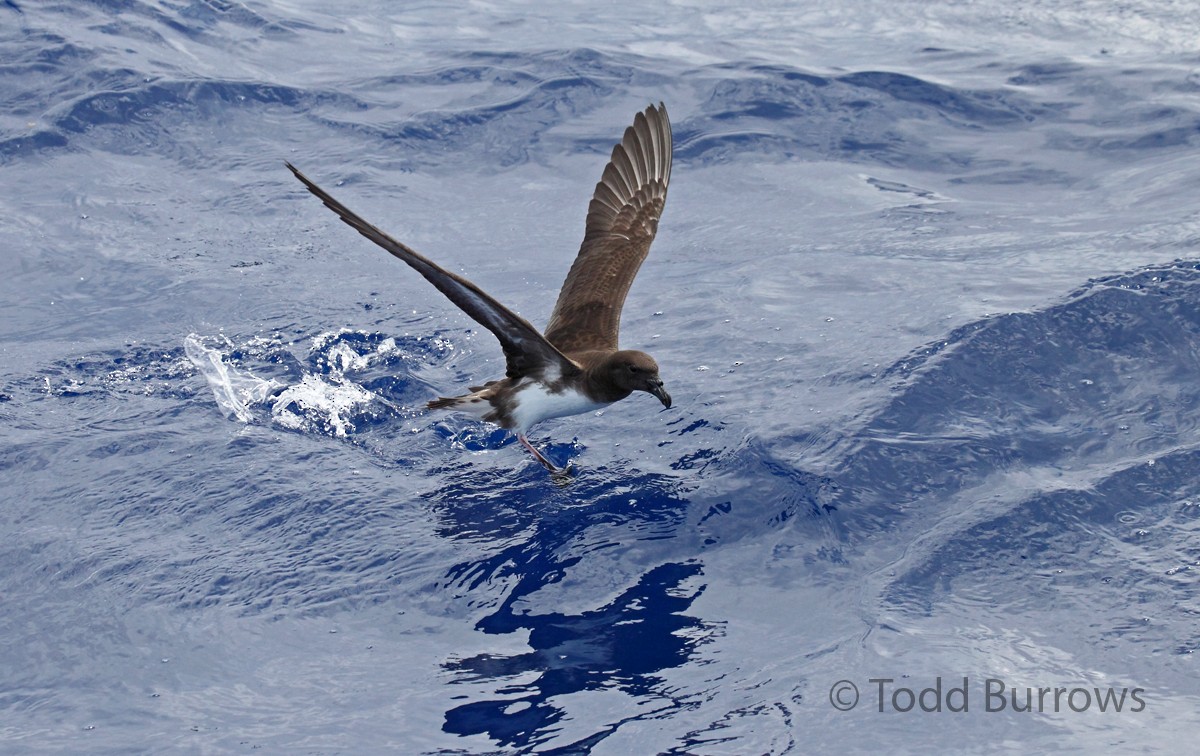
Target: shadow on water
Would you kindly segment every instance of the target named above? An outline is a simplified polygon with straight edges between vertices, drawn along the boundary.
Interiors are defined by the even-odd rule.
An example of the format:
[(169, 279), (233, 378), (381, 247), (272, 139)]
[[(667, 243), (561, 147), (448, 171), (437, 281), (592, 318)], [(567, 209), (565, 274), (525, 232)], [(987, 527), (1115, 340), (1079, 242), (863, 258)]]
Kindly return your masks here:
[[(673, 476), (586, 469), (565, 489), (553, 485), (538, 466), (528, 463), (520, 476), (500, 481), (493, 473), (465, 468), (447, 477), (447, 483), (430, 495), (443, 538), (504, 544), (501, 548), (451, 567), (445, 575), (445, 589), (471, 594), (489, 609), (475, 624), (484, 634), (510, 634), (528, 631), (529, 651), (506, 655), (486, 653), (444, 662), (444, 668), (455, 675), (455, 684), (483, 683), (493, 693), (447, 710), (443, 731), (460, 735), (485, 734), (504, 747), (529, 748), (553, 739), (557, 724), (567, 715), (558, 698), (583, 691), (616, 690), (630, 696), (662, 700), (654, 709), (676, 708), (657, 673), (686, 664), (713, 627), (686, 612), (703, 590), (701, 562), (676, 546), (691, 503)], [(569, 612), (543, 597), (540, 602), (554, 608), (539, 608), (538, 592), (574, 580), (594, 578), (595, 567), (585, 564), (609, 550), (619, 551), (620, 575), (605, 576), (592, 606)], [(618, 722), (591, 737), (596, 742), (617, 729)], [(582, 599), (577, 586), (569, 591), (576, 601)]]
[[(444, 484), (428, 496), (442, 537), (468, 544), (488, 544), (487, 553), (455, 564), (445, 573), (443, 591), (469, 598), (485, 612), (474, 625), (484, 635), (527, 635), (528, 650), (515, 653), (480, 653), (442, 663), (469, 700), (447, 710), (442, 730), (458, 735), (486, 735), (503, 747), (528, 749), (555, 743), (560, 750), (585, 752), (629, 722), (687, 708), (691, 704), (667, 687), (664, 672), (695, 662), (699, 648), (722, 633), (722, 626), (688, 611), (705, 589), (705, 551), (792, 528), (798, 520), (815, 524), (818, 559), (843, 563), (831, 517), (829, 480), (796, 470), (754, 442), (726, 449), (711, 445), (723, 440), (708, 423), (692, 422), (672, 432), (691, 436), (692, 449), (670, 467), (696, 474), (666, 475), (586, 468), (572, 486), (557, 488), (531, 461), (507, 477), (466, 465), (441, 475)], [(588, 735), (566, 746), (559, 742), (572, 693), (614, 691), (637, 700), (639, 713), (593, 726)], [(721, 485), (721, 478), (755, 481), (751, 487)]]
[[(443, 731), (459, 735), (486, 734), (502, 746), (526, 748), (550, 740), (555, 725), (566, 715), (554, 698), (591, 690), (616, 689), (634, 697), (670, 699), (656, 673), (688, 663), (703, 636), (712, 633), (706, 623), (685, 613), (704, 587), (689, 589), (683, 584), (702, 573), (698, 563), (667, 563), (646, 571), (637, 584), (598, 609), (574, 614), (516, 615), (511, 603), (523, 593), (516, 590), (501, 610), (480, 623), (487, 632), (529, 631), (530, 652), (506, 656), (483, 654), (445, 664), (446, 669), (457, 674), (459, 681), (517, 679), (532, 673), (536, 676), (529, 682), (514, 682), (500, 691), (505, 697), (463, 704), (447, 711)], [(615, 722), (573, 747), (591, 747), (625, 722)], [(671, 709), (681, 706), (680, 701), (664, 701)]]

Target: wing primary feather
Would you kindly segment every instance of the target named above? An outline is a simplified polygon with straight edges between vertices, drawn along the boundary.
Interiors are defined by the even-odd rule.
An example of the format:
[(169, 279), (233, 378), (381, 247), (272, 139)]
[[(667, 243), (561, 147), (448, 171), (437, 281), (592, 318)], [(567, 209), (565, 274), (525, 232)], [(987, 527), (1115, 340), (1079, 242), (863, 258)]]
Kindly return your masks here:
[(515, 378), (552, 363), (565, 373), (571, 373), (575, 365), (568, 359), (528, 322), (508, 309), (467, 279), (444, 269), (363, 219), (330, 195), (289, 162), (284, 162), (288, 169), (317, 197), (344, 222), (362, 235), (412, 267), (468, 315), (493, 333), (500, 342), (506, 357), (509, 377)]
[(565, 280), (545, 334), (548, 340), (565, 353), (595, 349), (617, 349), (620, 315), (626, 295), (651, 245), (664, 204), (671, 171), (671, 129), (665, 106), (661, 102), (637, 114), (613, 150), (594, 191), (588, 212), (583, 243)]

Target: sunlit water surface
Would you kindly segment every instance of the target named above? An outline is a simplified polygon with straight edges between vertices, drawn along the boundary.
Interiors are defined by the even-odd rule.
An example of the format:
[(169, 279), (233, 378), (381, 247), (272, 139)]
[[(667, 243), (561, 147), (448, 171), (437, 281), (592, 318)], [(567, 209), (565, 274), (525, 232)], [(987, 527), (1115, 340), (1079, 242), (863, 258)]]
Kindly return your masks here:
[[(1076, 748), (1179, 749), (1200, 726), (1200, 351), (1200, 14), (1187, 2), (845, 2), (806, 12), (789, 3), (401, 4), (378, 2), (7, 2), (0, 4), (0, 249), (4, 250), (0, 344), (0, 638), (0, 742), (6, 752), (567, 753), (722, 754)], [(508, 433), (422, 405), (503, 373), (497, 343), (415, 274), (344, 227), (286, 173), (288, 159), (372, 220), (542, 324), (580, 239), (587, 199), (613, 143), (638, 109), (667, 102), (677, 139), (671, 192), (658, 238), (625, 307), (622, 345), (654, 353), (676, 404), (666, 412), (647, 395), (536, 428), (534, 442), (579, 473), (558, 487)], [(1019, 689), (1141, 690), (1142, 707), (1107, 708), (988, 711), (987, 679)], [(891, 711), (941, 676), (945, 690), (968, 681), (968, 712)], [(839, 712), (847, 694), (843, 679), (859, 687), (859, 706)]]

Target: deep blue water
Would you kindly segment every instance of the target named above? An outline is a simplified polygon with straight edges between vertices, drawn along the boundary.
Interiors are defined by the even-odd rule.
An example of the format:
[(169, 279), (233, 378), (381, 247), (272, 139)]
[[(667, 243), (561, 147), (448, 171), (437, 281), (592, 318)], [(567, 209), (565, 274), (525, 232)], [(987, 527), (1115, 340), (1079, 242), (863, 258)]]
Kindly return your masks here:
[[(781, 2), (579, 6), (276, 2), (13, 2), (0, 3), (0, 304), (0, 524), (0, 747), (7, 752), (586, 753), (718, 754), (1016, 749), (1179, 750), (1200, 722), (1200, 137), (1200, 18), (1187, 3), (843, 3), (812, 11)], [(625, 307), (622, 345), (653, 352), (676, 404), (666, 412), (649, 396), (537, 427), (533, 441), (579, 473), (558, 487), (508, 433), (422, 405), (503, 372), (499, 345), (411, 271), (343, 226), (286, 173), (288, 159), (365, 216), (542, 324), (579, 242), (587, 200), (613, 144), (638, 109), (666, 101), (677, 140), (671, 191), (657, 240)], [(968, 682), (968, 712), (876, 711), (876, 688), (931, 688), (940, 676), (946, 689)], [(1088, 695), (1030, 712), (988, 711), (987, 679), (1021, 691), (1058, 687)], [(1145, 707), (1100, 711), (1092, 697), (1136, 688)], [(843, 679), (859, 687), (859, 706), (839, 712), (830, 692)]]

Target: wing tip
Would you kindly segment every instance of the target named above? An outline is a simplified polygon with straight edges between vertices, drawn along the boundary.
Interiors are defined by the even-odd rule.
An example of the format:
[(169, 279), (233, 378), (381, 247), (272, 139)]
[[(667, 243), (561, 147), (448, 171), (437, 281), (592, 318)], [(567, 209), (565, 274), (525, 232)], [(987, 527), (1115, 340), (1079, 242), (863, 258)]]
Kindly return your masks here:
[(310, 192), (320, 198), (324, 201), (327, 194), (317, 185), (289, 161), (285, 160), (284, 164), (293, 174)]
[(640, 114), (649, 121), (657, 120), (661, 120), (664, 132), (670, 135), (670, 118), (665, 104), (661, 99), (656, 106), (652, 103)]
[[(633, 197), (639, 189), (659, 180), (665, 186), (669, 181), (673, 147), (673, 139), (671, 127), (665, 104), (661, 99), (657, 105), (652, 103), (643, 110), (636, 113), (632, 124), (626, 128), (622, 138), (613, 147), (609, 160), (593, 193), (593, 199), (599, 198), (603, 187), (607, 184), (617, 200), (623, 204)], [(619, 211), (619, 206), (612, 209)]]

